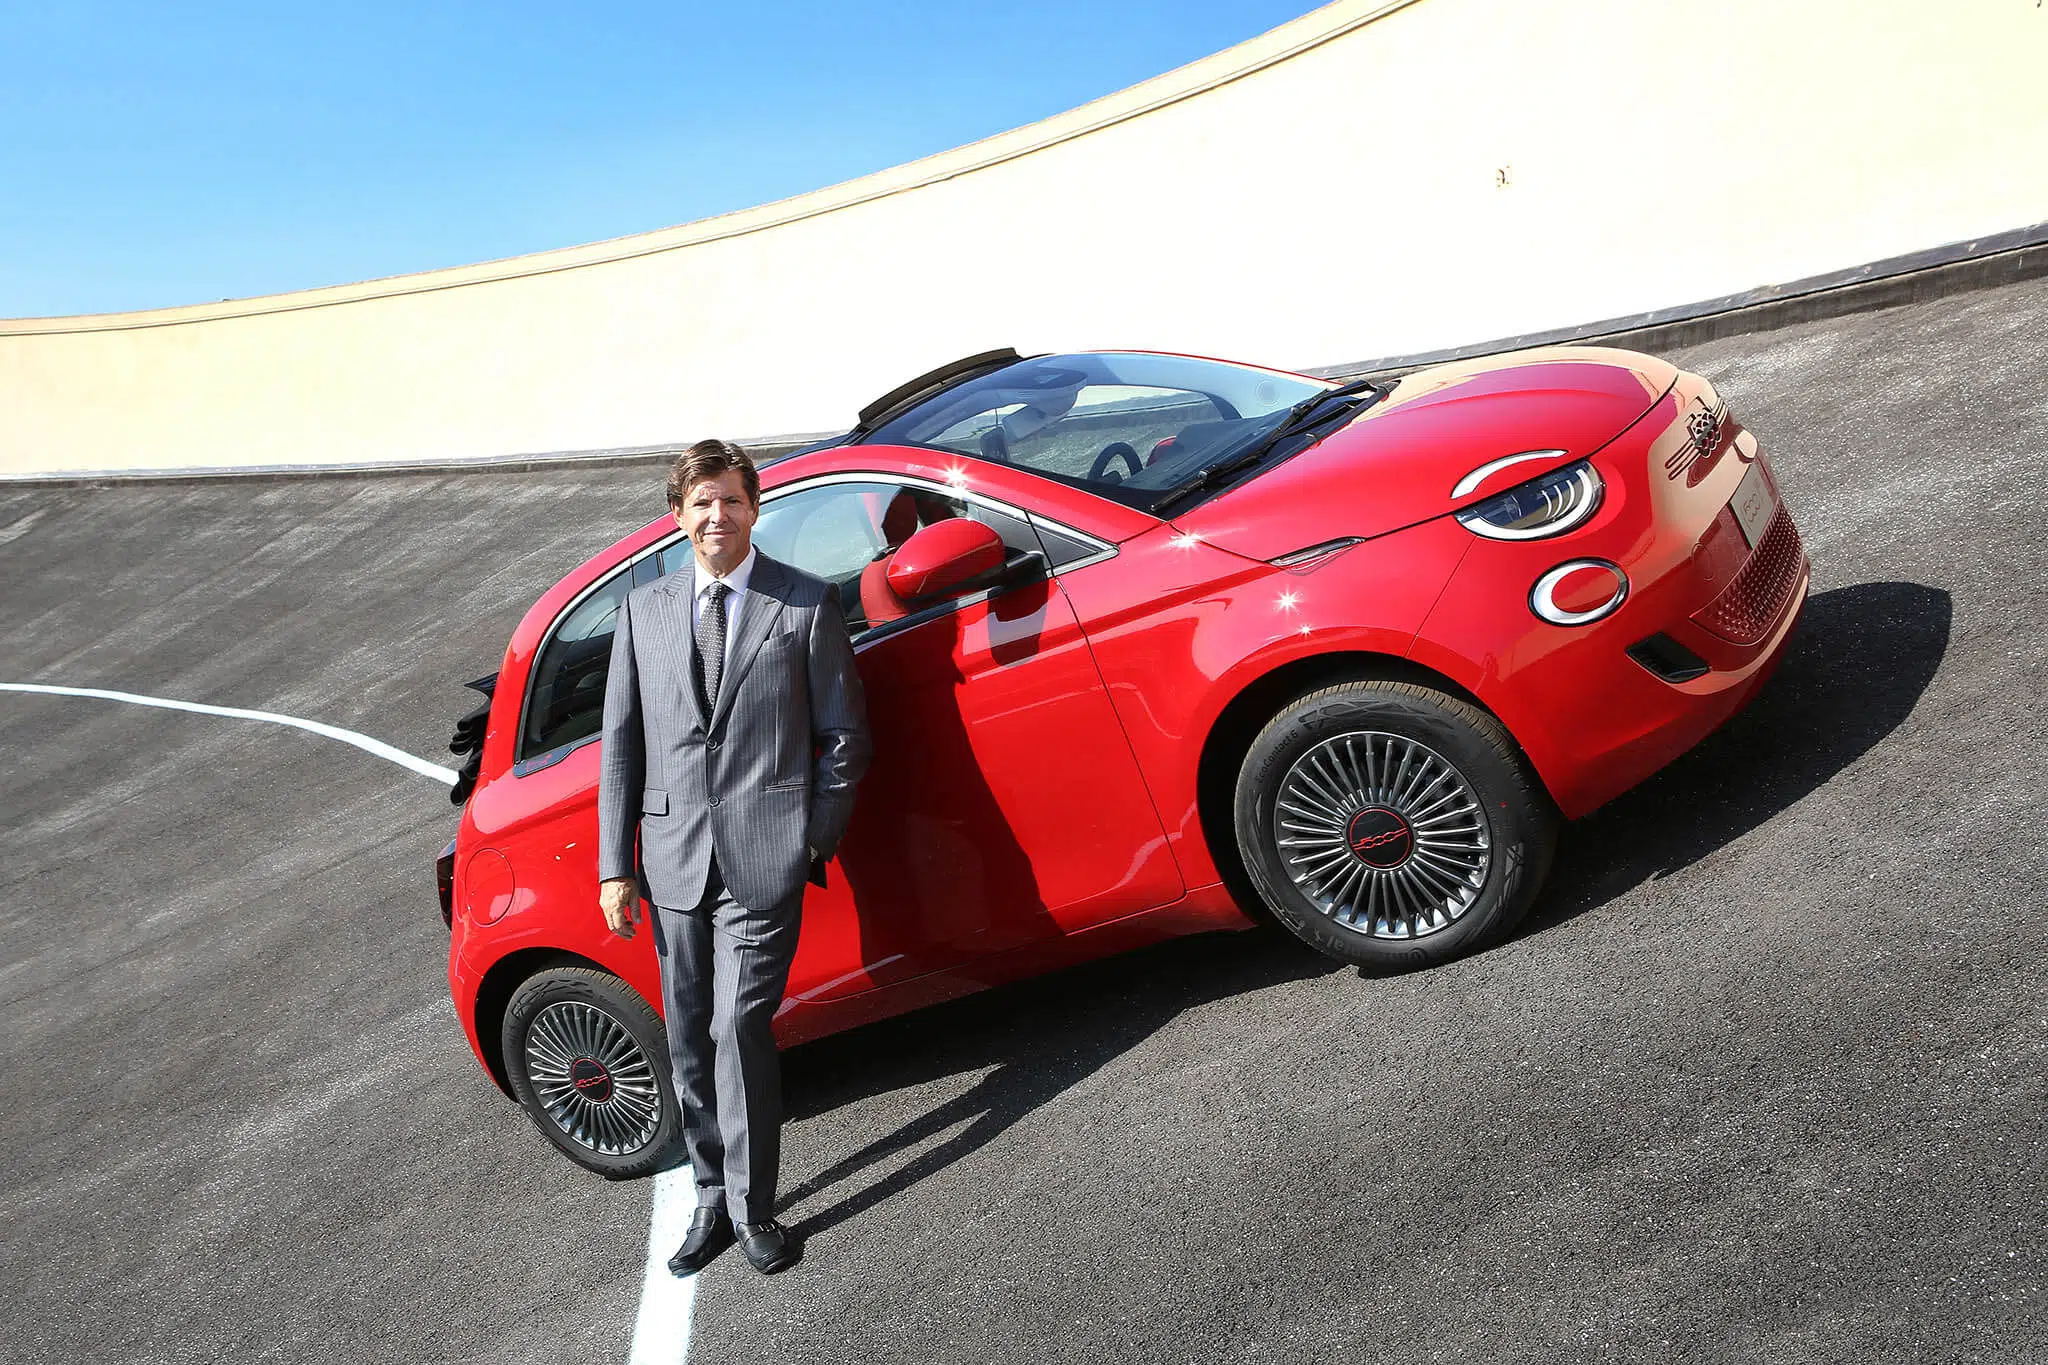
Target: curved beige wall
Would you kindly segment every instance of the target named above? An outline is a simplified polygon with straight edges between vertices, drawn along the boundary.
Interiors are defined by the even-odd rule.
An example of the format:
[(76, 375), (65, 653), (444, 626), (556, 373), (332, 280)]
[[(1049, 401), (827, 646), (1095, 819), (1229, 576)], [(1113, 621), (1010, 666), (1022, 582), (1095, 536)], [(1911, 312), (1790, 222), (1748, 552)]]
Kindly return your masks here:
[(840, 428), (866, 400), (931, 364), (999, 344), (1034, 350), (1141, 345), (1306, 367), (1428, 349), (1686, 303), (2048, 220), (2048, 12), (2025, 0), (1552, 0), (1344, 0), (1224, 53), (1035, 126), (810, 195), (653, 234), (473, 267), (269, 298), (144, 313), (0, 323), (0, 472), (456, 459)]

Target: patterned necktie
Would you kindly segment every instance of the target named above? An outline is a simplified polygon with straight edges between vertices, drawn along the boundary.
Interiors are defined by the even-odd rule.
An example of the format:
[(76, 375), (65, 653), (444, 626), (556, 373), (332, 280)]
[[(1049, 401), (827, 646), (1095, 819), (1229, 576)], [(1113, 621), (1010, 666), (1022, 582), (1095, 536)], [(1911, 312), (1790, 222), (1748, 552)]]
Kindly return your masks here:
[(707, 717), (716, 703), (723, 669), (727, 629), (727, 616), (725, 600), (731, 589), (724, 582), (714, 581), (706, 591), (706, 599), (697, 621), (695, 636), (699, 697)]

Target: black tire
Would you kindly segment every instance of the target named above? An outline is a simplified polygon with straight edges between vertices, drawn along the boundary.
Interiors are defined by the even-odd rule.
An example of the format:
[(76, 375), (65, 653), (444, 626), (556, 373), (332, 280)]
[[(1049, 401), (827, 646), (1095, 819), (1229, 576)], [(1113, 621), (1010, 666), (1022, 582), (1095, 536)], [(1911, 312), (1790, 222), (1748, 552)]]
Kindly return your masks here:
[(1244, 865), (1267, 906), (1283, 928), (1326, 956), (1378, 973), (1426, 967), (1467, 953), (1510, 930), (1535, 899), (1553, 859), (1560, 818), (1506, 730), (1488, 713), (1449, 695), (1408, 683), (1362, 680), (1327, 687), (1294, 700), (1273, 717), (1254, 740), (1241, 765), (1234, 801), (1234, 827)]
[(681, 1125), (662, 1020), (640, 995), (611, 974), (587, 968), (557, 967), (541, 971), (520, 984), (509, 1001), (501, 1027), (502, 1056), (513, 1091), (544, 1136), (575, 1163), (610, 1179), (641, 1178), (667, 1166), (679, 1145)]

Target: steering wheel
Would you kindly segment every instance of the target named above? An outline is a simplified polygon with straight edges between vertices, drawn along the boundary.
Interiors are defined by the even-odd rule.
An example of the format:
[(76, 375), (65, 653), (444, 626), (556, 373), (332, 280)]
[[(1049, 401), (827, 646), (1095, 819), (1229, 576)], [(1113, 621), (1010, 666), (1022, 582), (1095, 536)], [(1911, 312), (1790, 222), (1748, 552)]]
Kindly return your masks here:
[(1112, 461), (1120, 457), (1124, 460), (1131, 474), (1135, 475), (1142, 472), (1143, 466), (1135, 449), (1128, 442), (1116, 441), (1105, 446), (1094, 459), (1088, 477), (1090, 482), (1103, 481)]

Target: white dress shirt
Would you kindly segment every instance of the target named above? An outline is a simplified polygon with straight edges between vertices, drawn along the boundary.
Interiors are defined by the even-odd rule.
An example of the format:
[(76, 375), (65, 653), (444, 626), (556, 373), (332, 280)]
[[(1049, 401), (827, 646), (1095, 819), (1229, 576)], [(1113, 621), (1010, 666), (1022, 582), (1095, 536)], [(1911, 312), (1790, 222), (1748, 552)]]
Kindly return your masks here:
[(758, 550), (750, 544), (748, 553), (736, 567), (722, 578), (712, 575), (693, 553), (692, 558), (695, 585), (692, 620), (694, 632), (707, 602), (708, 588), (715, 582), (723, 582), (730, 591), (725, 603), (726, 621), (726, 638), (725, 659), (730, 660), (739, 625), (740, 607), (758, 557)]

